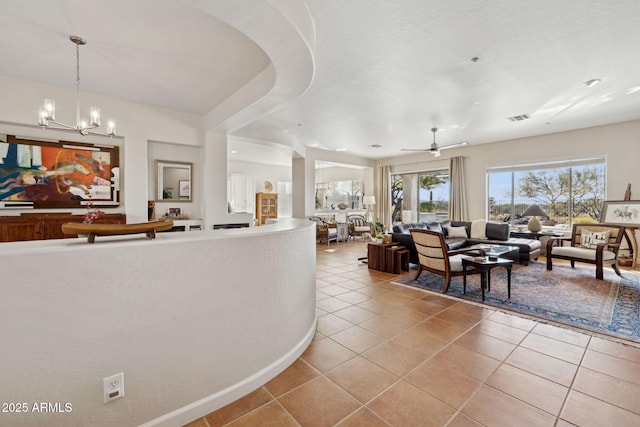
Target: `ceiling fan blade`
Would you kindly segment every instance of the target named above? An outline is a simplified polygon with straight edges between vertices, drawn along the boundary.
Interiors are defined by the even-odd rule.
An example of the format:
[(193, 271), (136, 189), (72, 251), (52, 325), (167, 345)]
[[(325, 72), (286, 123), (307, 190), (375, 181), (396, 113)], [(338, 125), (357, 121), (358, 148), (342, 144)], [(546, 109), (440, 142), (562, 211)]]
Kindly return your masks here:
[(447, 145), (443, 146), (439, 146), (440, 151), (441, 150), (446, 149), (459, 147), (464, 146), (469, 144), (468, 142), (464, 141), (463, 142)]
[(426, 149), (410, 149), (402, 148), (401, 151), (405, 151), (420, 152), (431, 152), (436, 151), (438, 150)]

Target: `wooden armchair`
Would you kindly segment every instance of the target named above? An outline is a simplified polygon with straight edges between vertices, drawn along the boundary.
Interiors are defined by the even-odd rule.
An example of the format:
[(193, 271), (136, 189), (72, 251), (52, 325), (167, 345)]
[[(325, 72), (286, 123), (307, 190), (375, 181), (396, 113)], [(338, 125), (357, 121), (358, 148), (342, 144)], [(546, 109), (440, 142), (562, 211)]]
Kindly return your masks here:
[[(462, 259), (471, 256), (463, 255), (467, 252), (471, 252), (484, 254), (481, 250), (475, 249), (465, 248), (457, 250), (448, 251), (447, 246), (443, 234), (437, 231), (422, 229), (410, 229), (411, 236), (413, 240), (418, 254), (419, 268), (418, 272), (414, 279), (417, 279), (425, 270), (438, 275), (444, 276), (445, 280), (443, 288), (443, 293), (447, 293), (452, 276), (459, 276), (463, 274)], [(481, 271), (473, 269), (467, 269), (467, 274), (477, 274)]]
[(337, 241), (337, 229), (335, 224), (328, 224), (322, 219), (314, 216), (309, 218), (310, 220), (316, 222), (316, 242), (321, 243), (326, 242), (328, 246), (331, 241)]
[(372, 235), (372, 226), (371, 222), (368, 222), (363, 215), (359, 215), (351, 215), (348, 217), (349, 231), (350, 236), (354, 238), (354, 240), (356, 236), (364, 237), (365, 233), (366, 234)]
[[(571, 237), (550, 238), (547, 242), (546, 256), (547, 260), (547, 270), (552, 270), (554, 258), (558, 259), (569, 260), (573, 269), (576, 261), (596, 265), (596, 279), (603, 280), (603, 265), (611, 265), (617, 275), (622, 276), (618, 266), (618, 251), (625, 231), (624, 227), (606, 224), (574, 224)], [(570, 242), (570, 246), (561, 246), (562, 241)]]

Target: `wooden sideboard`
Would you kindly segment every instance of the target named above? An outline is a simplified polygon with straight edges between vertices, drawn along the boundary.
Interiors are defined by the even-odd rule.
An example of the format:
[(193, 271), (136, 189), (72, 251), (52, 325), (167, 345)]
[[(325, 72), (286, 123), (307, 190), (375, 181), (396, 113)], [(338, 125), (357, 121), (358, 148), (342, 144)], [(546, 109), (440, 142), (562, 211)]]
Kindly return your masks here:
[[(62, 224), (69, 222), (83, 223), (84, 214), (56, 213), (29, 213), (18, 216), (0, 216), (0, 242), (7, 242), (37, 240), (56, 239), (75, 237), (75, 235), (65, 235), (62, 231)], [(126, 214), (102, 214), (99, 219), (93, 222), (104, 224), (126, 224)]]

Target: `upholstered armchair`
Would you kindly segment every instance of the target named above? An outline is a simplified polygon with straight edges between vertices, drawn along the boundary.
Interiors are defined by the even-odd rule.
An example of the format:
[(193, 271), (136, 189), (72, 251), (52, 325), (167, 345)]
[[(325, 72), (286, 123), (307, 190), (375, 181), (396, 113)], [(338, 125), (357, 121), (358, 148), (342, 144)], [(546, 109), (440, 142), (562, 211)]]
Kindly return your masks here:
[[(418, 278), (425, 270), (438, 275), (444, 276), (445, 281), (443, 288), (443, 294), (448, 291), (452, 277), (463, 275), (462, 259), (469, 256), (464, 253), (471, 252), (483, 254), (482, 250), (466, 248), (448, 251), (446, 242), (443, 234), (437, 231), (422, 229), (411, 229), (410, 232), (418, 254), (418, 261), (419, 268), (414, 280)], [(467, 269), (467, 274), (477, 274), (481, 271), (473, 269)]]
[(316, 242), (321, 243), (326, 242), (328, 246), (331, 241), (337, 241), (337, 229), (335, 224), (330, 224), (326, 223), (323, 219), (315, 216), (308, 218), (316, 223)]
[[(618, 266), (618, 252), (624, 232), (624, 227), (605, 224), (574, 224), (571, 237), (550, 238), (547, 242), (547, 270), (553, 270), (553, 259), (569, 260), (572, 268), (575, 267), (575, 262), (594, 264), (596, 268), (596, 279), (603, 280), (603, 266), (610, 265), (618, 276), (622, 276)], [(570, 246), (562, 246), (562, 242), (570, 242)]]
[(366, 234), (372, 235), (372, 226), (371, 222), (368, 222), (363, 215), (353, 214), (355, 215), (349, 215), (348, 219), (349, 227), (349, 235), (355, 238), (357, 236), (363, 237)]

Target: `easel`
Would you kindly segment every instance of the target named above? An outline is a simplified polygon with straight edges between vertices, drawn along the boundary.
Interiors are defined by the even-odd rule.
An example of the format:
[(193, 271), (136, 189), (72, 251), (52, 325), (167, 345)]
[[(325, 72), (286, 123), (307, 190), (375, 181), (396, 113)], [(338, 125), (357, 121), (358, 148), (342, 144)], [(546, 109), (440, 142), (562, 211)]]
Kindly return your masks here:
[[(630, 253), (632, 258), (631, 268), (634, 269), (636, 268), (637, 256), (638, 251), (637, 248), (637, 241), (635, 231), (636, 227), (625, 227), (625, 236), (629, 245), (630, 249)], [(625, 192), (624, 200), (627, 201), (631, 200), (631, 184), (629, 183)]]

